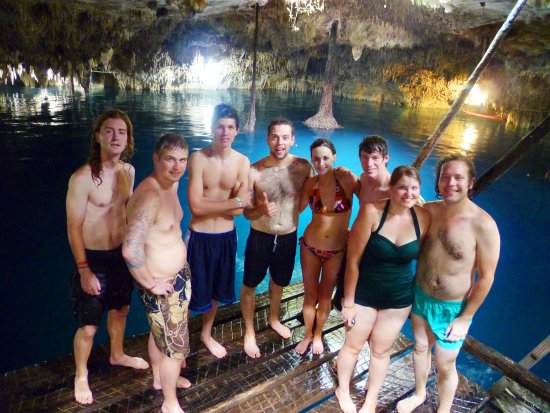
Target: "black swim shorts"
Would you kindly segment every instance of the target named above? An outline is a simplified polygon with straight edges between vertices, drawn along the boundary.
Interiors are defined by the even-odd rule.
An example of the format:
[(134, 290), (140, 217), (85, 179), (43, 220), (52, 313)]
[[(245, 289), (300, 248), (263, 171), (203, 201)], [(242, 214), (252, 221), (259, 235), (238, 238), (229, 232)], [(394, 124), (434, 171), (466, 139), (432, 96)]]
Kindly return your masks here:
[(81, 288), (80, 275), (76, 267), (73, 275), (71, 300), (72, 302), (73, 313), (80, 327), (91, 325), (99, 326), (104, 312), (113, 309), (119, 309), (131, 303), (131, 295), (134, 283), (133, 278), (122, 255), (122, 246), (111, 250), (86, 250), (87, 261), (91, 271), (95, 273), (101, 285), (101, 290), (98, 296), (89, 295)]
[(288, 234), (280, 235), (268, 234), (251, 228), (246, 246), (245, 255), (243, 284), (251, 288), (257, 287), (265, 277), (268, 268), (273, 282), (277, 285), (283, 287), (287, 286), (290, 282), (294, 268), (297, 243), (297, 231)]

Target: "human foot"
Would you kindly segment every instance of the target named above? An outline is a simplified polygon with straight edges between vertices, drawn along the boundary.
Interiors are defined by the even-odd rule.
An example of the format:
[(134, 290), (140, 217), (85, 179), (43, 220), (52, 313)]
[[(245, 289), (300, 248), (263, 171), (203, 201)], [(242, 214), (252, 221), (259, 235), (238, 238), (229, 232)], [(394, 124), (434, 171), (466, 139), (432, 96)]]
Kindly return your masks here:
[(164, 413), (184, 413), (183, 409), (181, 407), (177, 402), (174, 404), (170, 404), (165, 401), (162, 406), (161, 408), (161, 412)]
[(347, 393), (342, 392), (340, 388), (335, 389), (335, 394), (338, 400), (340, 407), (344, 413), (356, 413), (356, 408), (350, 395), (348, 391)]
[(324, 346), (321, 338), (314, 338), (313, 341), (312, 352), (317, 355), (322, 354), (324, 351)]
[(257, 345), (255, 335), (245, 335), (244, 340), (244, 350), (247, 355), (251, 358), (255, 359), (261, 357), (260, 349)]
[(271, 321), (268, 323), (270, 327), (274, 330), (284, 339), (289, 339), (292, 335), (291, 331), (286, 325), (282, 324), (279, 320), (274, 320), (276, 321)]
[(373, 403), (367, 400), (365, 400), (365, 401), (358, 413), (375, 413), (376, 409), (376, 401)]
[(296, 346), (295, 350), (297, 354), (303, 355), (308, 349), (313, 339), (311, 336), (305, 336), (303, 340)]
[(414, 394), (410, 397), (402, 400), (397, 404), (397, 411), (400, 413), (409, 413), (411, 412), (417, 407), (424, 403), (426, 396), (421, 396)]
[[(186, 378), (179, 376), (176, 384), (176, 388), (181, 389), (186, 389), (190, 388), (193, 384)], [(156, 390), (162, 390), (162, 386), (159, 380), (159, 382), (154, 381), (153, 384), (153, 388)]]
[(75, 377), (74, 384), (74, 393), (75, 399), (78, 403), (83, 404), (90, 404), (93, 402), (93, 398), (91, 390), (90, 390), (87, 377)]
[(112, 365), (128, 367), (136, 369), (145, 369), (149, 368), (149, 364), (143, 359), (139, 357), (131, 357), (125, 354), (120, 355), (122, 356), (116, 356), (110, 355), (110, 364)]
[(210, 337), (205, 338), (201, 337), (201, 340), (203, 343), (212, 354), (216, 357), (220, 359), (227, 355), (227, 352), (225, 348), (219, 343), (210, 336)]

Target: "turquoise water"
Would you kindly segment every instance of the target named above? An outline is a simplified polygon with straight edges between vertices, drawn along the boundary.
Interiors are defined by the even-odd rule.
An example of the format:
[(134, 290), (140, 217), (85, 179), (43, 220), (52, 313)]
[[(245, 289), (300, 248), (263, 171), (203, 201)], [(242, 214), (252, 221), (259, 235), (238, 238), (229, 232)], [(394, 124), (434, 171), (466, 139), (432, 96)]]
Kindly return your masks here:
[[(209, 144), (209, 112), (216, 103), (225, 102), (235, 106), (245, 122), (249, 93), (238, 91), (199, 93), (144, 93), (95, 91), (89, 96), (78, 95), (75, 99), (56, 89), (0, 89), (0, 170), (2, 247), (0, 263), (3, 341), (4, 350), (0, 356), (0, 372), (71, 353), (75, 325), (70, 308), (69, 291), (72, 260), (66, 236), (65, 195), (70, 174), (85, 161), (93, 118), (105, 109), (117, 107), (128, 112), (134, 124), (137, 153), (133, 159), (137, 183), (150, 173), (152, 165), (152, 150), (156, 138), (165, 132), (178, 132), (188, 139), (192, 152)], [(550, 182), (542, 179), (550, 165), (550, 142), (539, 144), (505, 176), (476, 198), (476, 202), (491, 213), (499, 226), (502, 238), (502, 253), (493, 289), (475, 318), (469, 333), (517, 362), (550, 333), (549, 305), (550, 279), (547, 248), (550, 243)], [(376, 133), (386, 138), (390, 146), (390, 168), (412, 162), (424, 141), (446, 113), (441, 110), (413, 110), (346, 100), (335, 100), (335, 117), (344, 128), (329, 134), (337, 149), (337, 164), (345, 165), (357, 174), (361, 171), (356, 147), (364, 135)], [(458, 114), (440, 144), (422, 168), (422, 194), (427, 199), (434, 199), (433, 171), (437, 156), (458, 150), (464, 151), (474, 157), (479, 174), (507, 151), (526, 132), (505, 130), (504, 123)], [(308, 146), (319, 134), (300, 123), (316, 112), (320, 96), (277, 93), (260, 93), (258, 97), (256, 133), (240, 133), (233, 146), (254, 161), (266, 155), (266, 126), (272, 117), (284, 115), (296, 122), (296, 146), (291, 151), (298, 156), (309, 157)], [(148, 329), (141, 304), (135, 295), (127, 327), (127, 335), (146, 333)], [(461, 370), (486, 386), (496, 375), (465, 357), (461, 357)], [(249, 228), (248, 222), (240, 216), (236, 221), (239, 238), (237, 269), (238, 290), (242, 277), (244, 248)], [(185, 230), (189, 220), (186, 174), (180, 186), (180, 196), (185, 214), (182, 226)], [(532, 370), (545, 379), (550, 381), (550, 361), (547, 357)], [(300, 218), (300, 234), (312, 216), (307, 209)], [(103, 326), (97, 337), (97, 343), (108, 340)], [(299, 281), (301, 272), (298, 260), (293, 279)], [(407, 323), (405, 331), (411, 333)]]

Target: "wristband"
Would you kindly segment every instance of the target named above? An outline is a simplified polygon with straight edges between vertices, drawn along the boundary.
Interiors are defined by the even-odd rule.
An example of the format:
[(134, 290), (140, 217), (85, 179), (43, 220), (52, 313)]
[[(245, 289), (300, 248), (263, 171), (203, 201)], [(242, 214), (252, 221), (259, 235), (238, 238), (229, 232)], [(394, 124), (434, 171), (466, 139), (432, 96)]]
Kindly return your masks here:
[(88, 265), (84, 265), (82, 266), (77, 266), (77, 269), (81, 269), (88, 268), (90, 267)]
[(243, 204), (240, 198), (239, 197), (235, 197), (238, 207), (241, 208), (243, 207)]
[(347, 305), (343, 305), (343, 307), (347, 309), (351, 309), (354, 308), (355, 304), (353, 304), (349, 306)]
[(79, 262), (76, 263), (77, 267), (84, 267), (84, 268), (88, 266), (88, 261), (86, 260)]

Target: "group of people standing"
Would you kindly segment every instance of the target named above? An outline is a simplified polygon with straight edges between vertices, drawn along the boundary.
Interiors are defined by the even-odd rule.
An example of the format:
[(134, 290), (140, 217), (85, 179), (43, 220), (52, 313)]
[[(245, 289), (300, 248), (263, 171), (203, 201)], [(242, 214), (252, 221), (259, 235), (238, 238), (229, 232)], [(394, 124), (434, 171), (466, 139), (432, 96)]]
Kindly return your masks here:
[[(244, 350), (251, 359), (262, 357), (254, 329), (255, 290), (270, 270), (269, 326), (286, 340), (293, 332), (279, 320), (283, 288), (291, 281), (298, 244), (304, 284), (303, 316), (306, 333), (294, 350), (300, 354), (323, 354), (322, 330), (333, 305), (340, 310), (346, 327), (346, 338), (337, 360), (339, 386), (335, 392), (344, 413), (357, 412), (348, 389), (358, 355), (367, 341), (370, 347), (368, 392), (360, 413), (374, 412), (389, 364), (391, 347), (409, 315), (412, 319), (415, 343), (414, 354), (415, 394), (397, 404), (399, 412), (410, 412), (424, 402), (433, 347), (439, 375), (440, 412), (449, 412), (457, 385), (456, 359), (472, 319), (492, 285), (500, 248), (498, 229), (493, 219), (467, 197), (476, 177), (472, 161), (459, 154), (441, 159), (436, 169), (436, 194), (444, 199), (420, 205), (420, 176), (413, 167), (399, 166), (390, 174), (387, 168), (389, 157), (387, 143), (379, 136), (367, 136), (358, 147), (363, 172), (358, 179), (347, 167), (336, 167), (336, 149), (330, 139), (316, 139), (310, 146), (311, 161), (289, 154), (296, 140), (292, 122), (282, 117), (269, 123), (266, 141), (270, 154), (252, 164), (231, 146), (239, 130), (239, 118), (233, 107), (221, 103), (214, 110), (212, 125), (213, 143), (189, 156), (188, 201), (192, 215), (186, 236), (180, 231), (183, 212), (177, 192), (179, 181), (187, 169), (189, 151), (186, 141), (176, 133), (160, 136), (153, 154), (154, 171), (133, 190), (135, 170), (128, 162), (134, 151), (133, 127), (126, 113), (113, 109), (95, 119), (88, 162), (71, 176), (67, 197), (68, 236), (75, 263), (72, 297), (74, 313), (79, 325), (74, 341), (75, 369), (74, 399), (83, 404), (93, 403), (87, 367), (95, 333), (105, 311), (111, 344), (110, 363), (144, 370), (150, 366), (145, 360), (123, 353), (123, 336), (134, 280), (151, 328), (148, 347), (153, 376), (153, 387), (164, 392), (163, 412), (183, 412), (176, 395), (177, 388), (188, 388), (192, 384), (180, 374), (189, 353), (188, 310), (202, 314), (201, 341), (214, 356), (222, 359), (228, 352), (211, 334), (219, 304), (235, 302), (235, 265), (237, 238), (233, 217), (244, 213), (251, 225), (245, 252), (243, 284), (240, 301), (245, 327)], [(313, 218), (299, 239), (297, 232), (299, 215), (309, 204)], [(359, 199), (360, 209), (350, 231), (349, 227), (354, 195)], [(416, 277), (411, 262), (417, 258)]]

